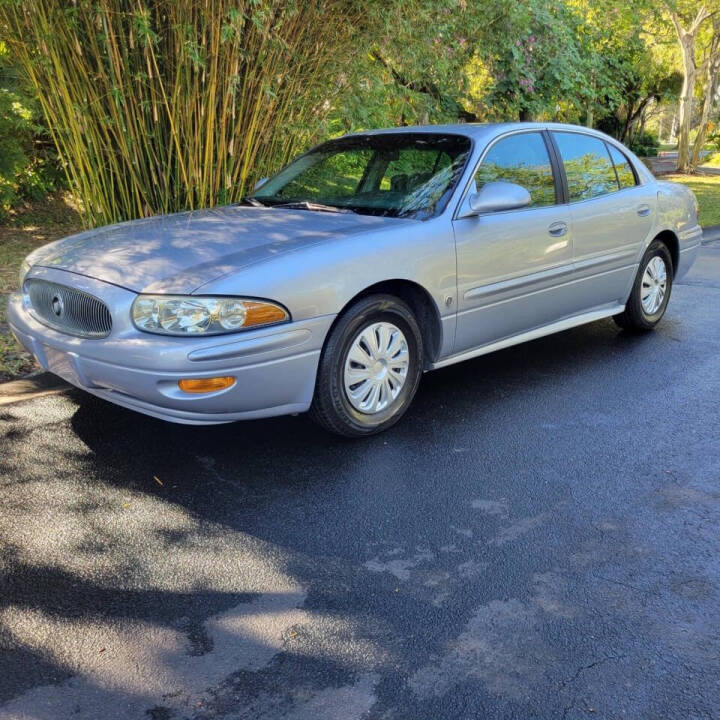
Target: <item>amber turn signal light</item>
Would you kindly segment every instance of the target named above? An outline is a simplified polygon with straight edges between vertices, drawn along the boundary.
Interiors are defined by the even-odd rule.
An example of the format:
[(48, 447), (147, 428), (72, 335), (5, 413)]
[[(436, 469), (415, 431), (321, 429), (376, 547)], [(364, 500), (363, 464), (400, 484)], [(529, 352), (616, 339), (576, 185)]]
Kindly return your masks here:
[(223, 377), (185, 379), (179, 380), (178, 385), (183, 392), (190, 393), (207, 393), (222, 390), (230, 387), (235, 384), (235, 377), (229, 376)]
[(244, 325), (246, 327), (283, 322), (288, 320), (288, 314), (284, 309), (276, 305), (269, 303), (245, 300), (243, 302), (246, 311), (246, 315)]

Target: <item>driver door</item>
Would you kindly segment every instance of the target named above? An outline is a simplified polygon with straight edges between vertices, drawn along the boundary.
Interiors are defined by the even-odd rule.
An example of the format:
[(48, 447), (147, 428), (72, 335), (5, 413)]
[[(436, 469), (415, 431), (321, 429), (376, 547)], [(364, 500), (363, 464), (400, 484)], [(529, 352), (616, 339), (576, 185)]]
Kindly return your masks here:
[[(569, 283), (573, 274), (573, 255), (571, 217), (568, 206), (560, 203), (561, 191), (555, 175), (548, 144), (542, 131), (525, 131), (501, 137), (492, 144), (476, 171), (474, 182), (477, 189), (487, 182), (501, 180), (517, 183), (527, 189), (531, 196), (531, 204), (525, 208), (458, 218), (453, 223), (457, 250), (458, 310), (454, 353), (466, 351), (536, 328), (577, 312)], [(467, 196), (461, 207), (461, 216), (467, 207)]]

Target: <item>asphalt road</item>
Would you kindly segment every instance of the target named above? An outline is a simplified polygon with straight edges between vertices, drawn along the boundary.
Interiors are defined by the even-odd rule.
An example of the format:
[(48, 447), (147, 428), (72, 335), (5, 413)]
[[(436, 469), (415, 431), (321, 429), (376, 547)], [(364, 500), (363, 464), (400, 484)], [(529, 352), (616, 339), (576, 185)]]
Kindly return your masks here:
[(402, 425), (379, 437), (354, 442), (329, 437), (302, 417), (197, 429), (168, 425), (109, 405), (77, 391), (0, 408), (0, 719), (179, 720), (425, 720), (563, 718), (697, 719), (720, 718), (720, 243), (713, 244), (684, 283), (675, 287), (667, 316), (656, 332), (639, 337), (621, 333), (607, 320), (427, 375)]

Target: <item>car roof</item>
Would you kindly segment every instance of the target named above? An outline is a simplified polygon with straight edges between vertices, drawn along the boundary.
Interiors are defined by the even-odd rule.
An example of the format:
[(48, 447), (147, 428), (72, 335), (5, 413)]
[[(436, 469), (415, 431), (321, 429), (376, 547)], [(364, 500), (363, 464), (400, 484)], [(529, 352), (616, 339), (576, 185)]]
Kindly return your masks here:
[(346, 136), (356, 136), (401, 133), (423, 133), (456, 134), (474, 138), (482, 136), (492, 136), (516, 130), (540, 130), (544, 129), (578, 131), (617, 141), (601, 132), (584, 126), (551, 122), (505, 122), (503, 123), (462, 123), (427, 125), (403, 126), (390, 128), (372, 129), (351, 133)]

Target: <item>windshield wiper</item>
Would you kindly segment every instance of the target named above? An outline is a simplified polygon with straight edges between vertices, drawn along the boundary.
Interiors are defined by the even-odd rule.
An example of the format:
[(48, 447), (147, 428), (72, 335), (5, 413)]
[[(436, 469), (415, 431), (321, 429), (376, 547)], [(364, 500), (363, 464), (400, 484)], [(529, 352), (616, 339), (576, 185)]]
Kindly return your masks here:
[(353, 209), (346, 207), (342, 207), (306, 201), (296, 201), (294, 202), (290, 202), (275, 204), (271, 206), (277, 208), (300, 209), (324, 212), (347, 213), (356, 213)]
[(257, 199), (251, 196), (247, 196), (242, 198), (239, 204), (245, 204), (254, 207), (267, 207), (264, 203)]

